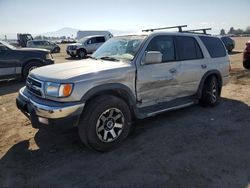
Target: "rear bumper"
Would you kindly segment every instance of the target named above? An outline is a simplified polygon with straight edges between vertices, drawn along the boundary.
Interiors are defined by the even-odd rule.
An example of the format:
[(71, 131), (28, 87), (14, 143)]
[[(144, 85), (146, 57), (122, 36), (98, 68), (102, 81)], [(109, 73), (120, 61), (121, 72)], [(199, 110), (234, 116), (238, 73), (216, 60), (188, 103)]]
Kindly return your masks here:
[(54, 124), (61, 124), (61, 122), (69, 121), (71, 125), (76, 125), (82, 112), (84, 105), (85, 104), (77, 103), (65, 103), (53, 102), (47, 101), (46, 105), (44, 102), (45, 99), (40, 99), (28, 93), (25, 87), (20, 89), (18, 97), (16, 99), (16, 104), (18, 109), (22, 111), (24, 115), (25, 115), (31, 120), (33, 127), (38, 127), (40, 123), (41, 124), (47, 124), (45, 125)]
[(250, 57), (249, 59), (245, 59), (243, 62), (243, 66), (246, 68), (250, 68)]

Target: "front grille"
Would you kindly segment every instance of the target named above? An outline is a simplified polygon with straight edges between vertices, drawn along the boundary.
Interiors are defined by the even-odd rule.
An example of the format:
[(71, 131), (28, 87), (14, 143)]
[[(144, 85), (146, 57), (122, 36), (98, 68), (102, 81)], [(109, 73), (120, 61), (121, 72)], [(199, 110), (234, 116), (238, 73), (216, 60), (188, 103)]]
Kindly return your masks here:
[(29, 92), (36, 95), (40, 97), (43, 97), (43, 82), (42, 82), (31, 77), (28, 77), (26, 81), (26, 86)]

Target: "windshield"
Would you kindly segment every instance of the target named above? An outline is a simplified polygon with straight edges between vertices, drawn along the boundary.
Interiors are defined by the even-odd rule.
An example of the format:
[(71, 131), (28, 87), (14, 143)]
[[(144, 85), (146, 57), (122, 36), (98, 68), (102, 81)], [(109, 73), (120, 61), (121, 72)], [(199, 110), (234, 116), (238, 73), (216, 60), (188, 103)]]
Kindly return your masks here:
[(142, 42), (145, 38), (147, 36), (137, 36), (133, 35), (135, 36), (127, 36), (115, 37), (110, 39), (101, 46), (91, 57), (97, 59), (104, 59), (113, 61), (115, 60), (119, 61), (122, 60), (126, 60), (130, 61), (133, 60), (134, 57), (139, 49)]
[(85, 37), (81, 39), (77, 42), (81, 43), (84, 43), (88, 38)]
[(0, 41), (0, 43), (7, 47), (11, 49), (15, 49), (17, 48), (12, 45), (4, 41)]

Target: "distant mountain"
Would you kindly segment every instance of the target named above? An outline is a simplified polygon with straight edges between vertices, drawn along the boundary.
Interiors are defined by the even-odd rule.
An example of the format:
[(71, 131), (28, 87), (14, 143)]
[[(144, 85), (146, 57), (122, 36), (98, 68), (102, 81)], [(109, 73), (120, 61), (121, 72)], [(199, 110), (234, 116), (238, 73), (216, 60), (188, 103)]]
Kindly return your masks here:
[[(43, 33), (37, 34), (35, 34), (31, 33), (33, 37), (40, 35), (50, 37), (60, 37), (62, 36), (71, 37), (75, 38), (77, 33), (79, 30), (83, 30), (84, 32), (84, 29), (79, 29), (67, 27), (65, 27), (56, 31)], [(123, 34), (132, 33), (136, 31), (134, 30), (123, 30), (107, 29), (107, 31), (109, 31), (114, 35), (119, 35)], [(8, 39), (15, 39), (17, 38), (17, 34), (15, 33), (8, 33), (10, 34), (6, 34)], [(0, 34), (0, 39), (4, 39), (5, 37), (5, 35), (4, 34)], [(92, 30), (90, 29), (89, 29), (87, 30)]]
[[(67, 27), (65, 27), (61, 29), (53, 32), (48, 32), (40, 34), (41, 35), (49, 37), (58, 37), (62, 36), (71, 37), (75, 38), (78, 31), (80, 30), (84, 31), (86, 31), (82, 29), (78, 29)], [(121, 30), (107, 29), (107, 31), (109, 31), (114, 35), (119, 35), (129, 33), (135, 32), (130, 30), (124, 31), (126, 30)]]
[(63, 28), (53, 32), (48, 32), (40, 34), (40, 35), (50, 37), (60, 37), (62, 36), (71, 37), (75, 38), (76, 36), (77, 31), (79, 31), (79, 29), (71, 28), (69, 27), (65, 27)]

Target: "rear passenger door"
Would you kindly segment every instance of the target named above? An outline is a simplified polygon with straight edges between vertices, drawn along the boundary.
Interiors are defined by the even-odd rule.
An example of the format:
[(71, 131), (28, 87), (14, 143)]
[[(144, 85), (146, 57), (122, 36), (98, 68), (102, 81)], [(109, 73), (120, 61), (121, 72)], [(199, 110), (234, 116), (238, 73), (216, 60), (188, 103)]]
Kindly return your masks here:
[(205, 73), (207, 68), (207, 64), (206, 60), (205, 60), (201, 49), (199, 44), (194, 36), (176, 36), (176, 38), (177, 60), (180, 62), (180, 66), (178, 70), (179, 73), (178, 80), (181, 87), (179, 91), (178, 95), (182, 97), (189, 96), (196, 94), (200, 81)]

